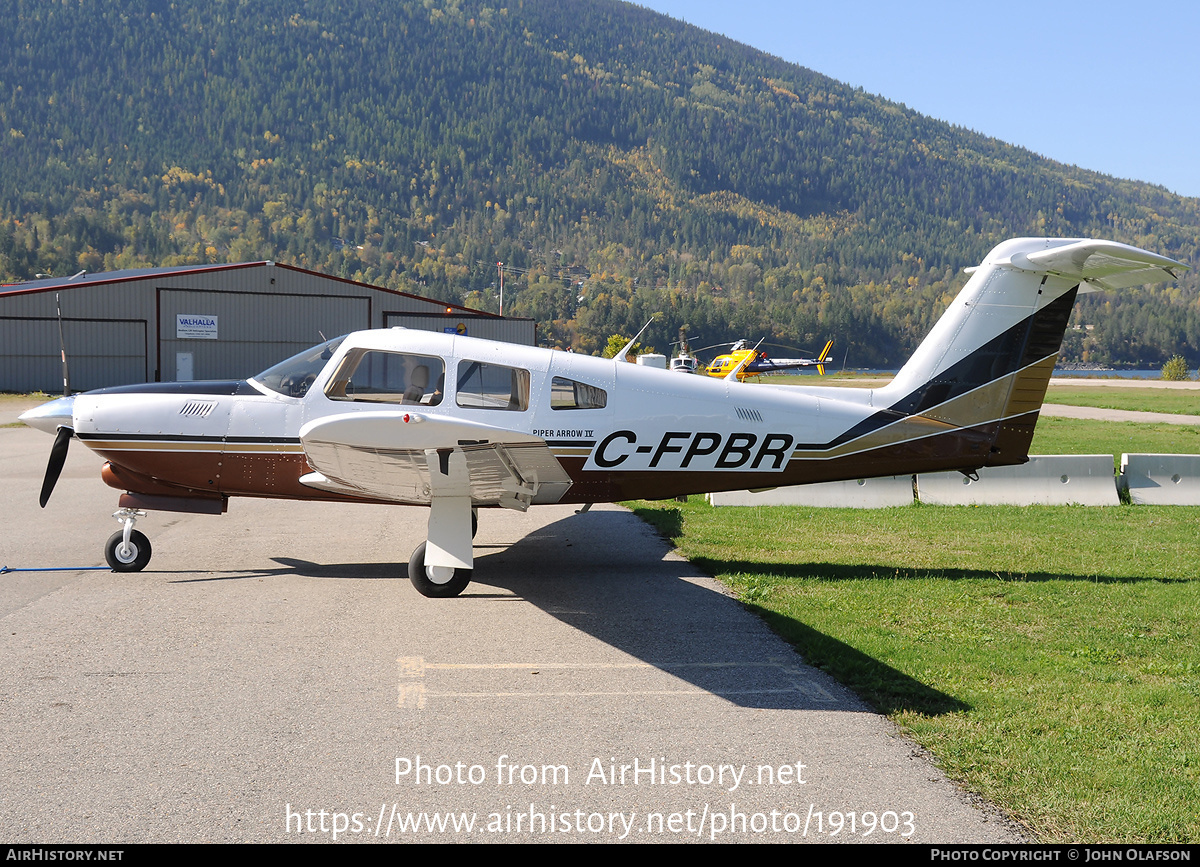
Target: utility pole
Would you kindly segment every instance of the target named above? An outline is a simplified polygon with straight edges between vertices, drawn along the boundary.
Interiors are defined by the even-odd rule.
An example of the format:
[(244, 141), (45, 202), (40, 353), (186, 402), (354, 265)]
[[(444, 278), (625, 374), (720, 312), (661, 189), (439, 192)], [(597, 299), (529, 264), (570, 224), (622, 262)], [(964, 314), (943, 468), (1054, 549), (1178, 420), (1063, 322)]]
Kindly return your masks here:
[(497, 265), (499, 275), (500, 293), (500, 299), (499, 314), (503, 316), (504, 290), (503, 263), (498, 260)]

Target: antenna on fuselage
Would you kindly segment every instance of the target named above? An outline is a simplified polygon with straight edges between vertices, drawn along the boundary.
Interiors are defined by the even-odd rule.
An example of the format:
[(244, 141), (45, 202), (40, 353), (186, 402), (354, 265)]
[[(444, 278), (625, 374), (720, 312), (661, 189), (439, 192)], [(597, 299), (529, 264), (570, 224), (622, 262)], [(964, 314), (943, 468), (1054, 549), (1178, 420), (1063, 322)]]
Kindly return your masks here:
[(614, 357), (614, 361), (625, 361), (630, 363), (627, 356), (641, 336), (655, 319), (660, 317), (661, 313), (655, 313), (642, 328)]
[(323, 362), (329, 360), (332, 356), (332, 352), (328, 346), (328, 340), (320, 329), (318, 329), (318, 333), (320, 336), (324, 345), (320, 358)]
[(751, 361), (757, 357), (757, 351), (764, 341), (765, 336), (755, 346), (727, 375), (723, 378), (728, 381), (737, 380), (739, 374)]

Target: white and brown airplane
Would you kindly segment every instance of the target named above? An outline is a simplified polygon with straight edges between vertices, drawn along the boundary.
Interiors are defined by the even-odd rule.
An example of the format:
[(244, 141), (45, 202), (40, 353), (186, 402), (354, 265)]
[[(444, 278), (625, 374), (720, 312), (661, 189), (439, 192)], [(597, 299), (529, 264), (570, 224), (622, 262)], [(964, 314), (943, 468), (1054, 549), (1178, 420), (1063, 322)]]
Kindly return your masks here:
[(22, 421), (56, 435), (42, 493), (43, 506), (57, 480), (72, 436), (103, 457), (102, 480), (122, 492), (115, 517), (124, 525), (107, 543), (106, 558), (115, 571), (140, 571), (150, 559), (150, 541), (132, 526), (145, 509), (222, 514), (232, 497), (266, 497), (430, 505), (427, 539), (411, 556), (408, 577), (423, 595), (457, 596), (470, 581), (475, 510), (483, 506), (516, 509), (547, 503), (591, 503), (946, 470), (975, 471), (982, 467), (1023, 464), (1077, 292), (1172, 280), (1186, 265), (1124, 244), (1093, 240), (1015, 239), (995, 246), (893, 382), (877, 389), (758, 385), (694, 376), (582, 355), (400, 328), (356, 332), (319, 345), (244, 381), (138, 384), (63, 397), (23, 414)]

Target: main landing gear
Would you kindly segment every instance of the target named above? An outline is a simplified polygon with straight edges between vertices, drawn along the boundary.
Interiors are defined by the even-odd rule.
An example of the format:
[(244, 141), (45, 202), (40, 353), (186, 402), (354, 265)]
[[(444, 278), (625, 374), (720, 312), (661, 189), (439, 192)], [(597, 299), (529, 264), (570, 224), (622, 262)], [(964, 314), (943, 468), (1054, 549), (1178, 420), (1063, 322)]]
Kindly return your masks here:
[[(408, 576), (415, 589), (424, 596), (431, 598), (450, 598), (461, 594), (471, 580), (473, 570), (446, 566), (426, 565), (425, 558), (427, 543), (423, 542), (414, 550), (408, 565)], [(477, 509), (471, 509), (471, 537), (474, 538), (478, 528)]]
[(152, 549), (148, 538), (142, 533), (133, 529), (136, 519), (147, 515), (144, 511), (128, 508), (122, 508), (113, 513), (114, 518), (123, 524), (123, 529), (113, 534), (108, 540), (105, 546), (105, 558), (110, 567), (117, 572), (135, 572), (143, 570), (151, 559)]
[(415, 589), (424, 596), (432, 598), (449, 598), (461, 594), (471, 580), (473, 570), (443, 566), (426, 565), (425, 561), (426, 543), (422, 542), (414, 551), (408, 565), (408, 575)]

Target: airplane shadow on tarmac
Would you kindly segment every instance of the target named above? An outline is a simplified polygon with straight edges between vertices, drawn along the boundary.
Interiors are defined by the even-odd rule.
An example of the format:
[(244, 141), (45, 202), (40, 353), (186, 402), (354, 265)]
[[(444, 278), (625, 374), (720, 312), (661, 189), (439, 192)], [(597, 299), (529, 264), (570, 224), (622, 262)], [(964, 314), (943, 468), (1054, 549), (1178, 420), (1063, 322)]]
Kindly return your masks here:
[[(477, 543), (473, 580), (461, 597), (426, 602), (451, 610), (478, 601), (504, 599), (528, 602), (564, 623), (696, 689), (720, 696), (738, 706), (764, 709), (865, 710), (859, 700), (825, 674), (810, 667), (741, 603), (712, 589), (697, 565), (668, 556), (669, 545), (649, 526), (629, 512), (598, 510), (543, 525), (509, 545)], [(406, 563), (319, 563), (287, 557), (272, 557), (280, 568), (206, 574), (202, 577), (175, 579), (181, 583), (234, 580), (290, 575), (339, 580), (405, 580)], [(931, 715), (966, 710), (969, 706), (803, 624), (792, 623), (853, 659), (856, 667), (905, 697), (905, 706)]]
[[(691, 580), (706, 575), (693, 564), (678, 558), (667, 558), (669, 546), (649, 525), (625, 511), (600, 511), (571, 517), (552, 523), (506, 547), (477, 553), (475, 579), (461, 599), (463, 605), (489, 585), (517, 595), (569, 625), (710, 693), (717, 694), (740, 706), (762, 708), (862, 710), (862, 706), (825, 675), (803, 664), (802, 658), (764, 628), (762, 622), (733, 599)], [(926, 713), (944, 713), (964, 710), (969, 706), (849, 647), (845, 652), (858, 655), (858, 663), (903, 692)]]

